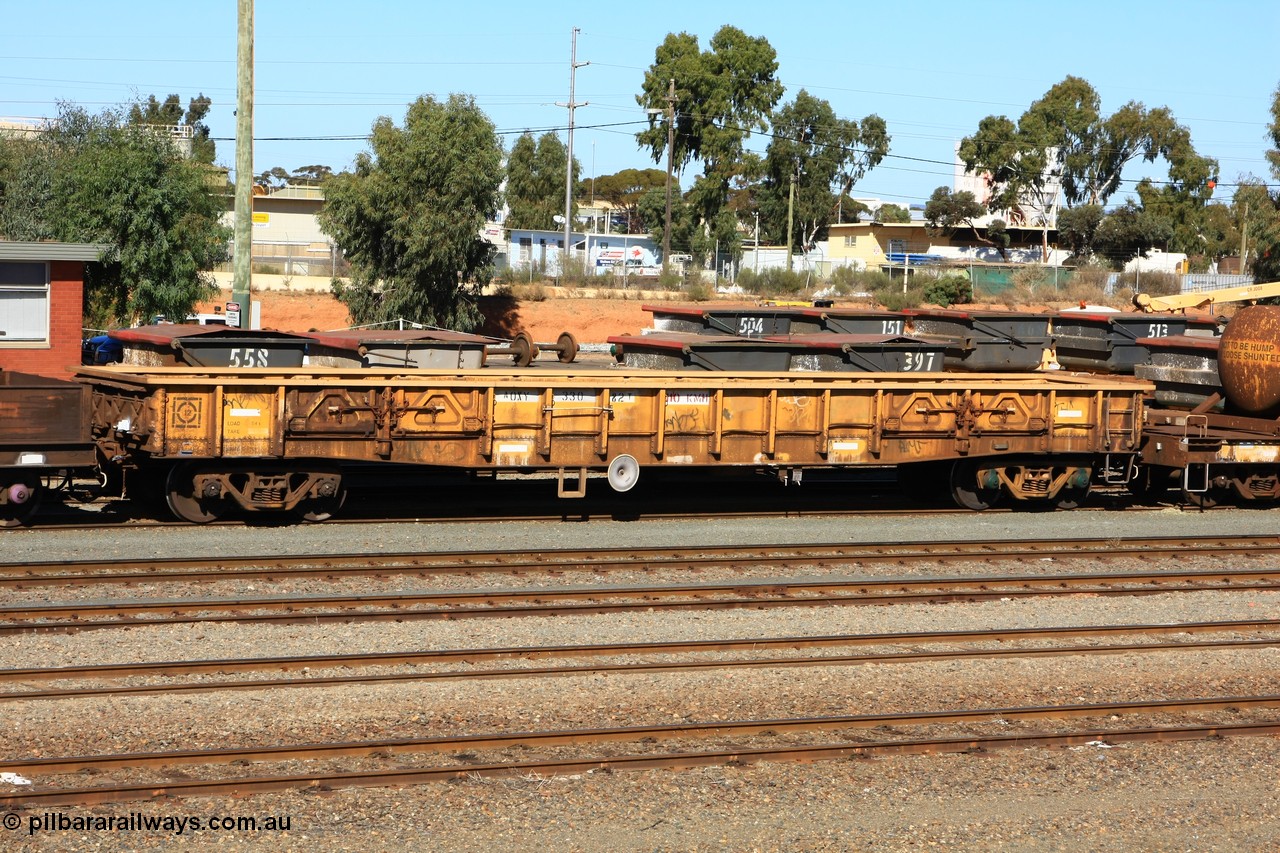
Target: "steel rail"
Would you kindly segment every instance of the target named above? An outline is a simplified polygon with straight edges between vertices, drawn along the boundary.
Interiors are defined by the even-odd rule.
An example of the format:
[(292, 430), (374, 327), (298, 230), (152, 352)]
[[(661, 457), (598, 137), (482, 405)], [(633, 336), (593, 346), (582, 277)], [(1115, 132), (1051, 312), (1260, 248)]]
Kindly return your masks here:
[[(518, 522), (608, 521), (624, 516), (629, 520), (660, 521), (678, 521), (692, 518), (714, 520), (729, 517), (734, 519), (823, 518), (885, 518), (972, 514), (973, 510), (940, 504), (932, 506), (921, 505), (910, 508), (886, 508), (869, 505), (855, 508), (843, 508), (829, 504), (834, 498), (829, 496), (815, 500), (808, 506), (791, 505), (776, 509), (736, 510), (730, 507), (711, 509), (689, 507), (675, 512), (669, 508), (646, 509), (633, 506), (610, 506), (558, 512), (530, 512), (526, 506), (514, 506), (508, 514), (496, 514), (490, 505), (486, 507), (486, 514), (457, 512), (450, 514), (408, 515), (401, 511), (342, 516), (325, 520), (325, 526), (353, 526), (390, 523), (437, 524), (496, 524)], [(123, 525), (129, 530), (243, 528), (269, 520), (261, 514), (239, 518), (230, 518), (199, 524), (177, 520), (132, 517), (114, 513), (99, 522), (52, 520), (49, 511), (43, 511), (36, 528), (43, 530), (66, 532), (90, 532)], [(1132, 505), (1124, 508), (1128, 512), (1156, 512), (1165, 507)], [(1081, 506), (1072, 511), (1085, 513), (1090, 512), (1114, 511), (1102, 506)], [(987, 514), (1001, 514), (1014, 512), (1010, 507), (993, 507), (983, 512)], [(439, 510), (439, 505), (429, 508), (424, 505), (424, 510)]]
[[(1163, 714), (1280, 707), (1280, 695), (1223, 697), (1080, 705), (996, 708), (933, 712), (758, 720), (453, 736), (285, 746), (5, 760), (0, 762), (0, 770), (33, 776), (65, 774), (85, 770), (308, 760), (386, 754), (499, 749), (514, 746), (539, 747), (713, 736), (748, 736), (782, 732), (804, 732), (885, 726), (918, 726), (1140, 714)], [(1053, 734), (1033, 733), (873, 742), (869, 743), (776, 748), (562, 760), (357, 772), (210, 780), (183, 780), (72, 789), (44, 788), (0, 797), (0, 807), (104, 802), (162, 795), (190, 796), (269, 791), (303, 787), (411, 784), (432, 779), (456, 778), (480, 772), (572, 772), (605, 767), (693, 766), (669, 762), (693, 759), (702, 764), (740, 763), (786, 755), (796, 760), (880, 752), (974, 751), (1002, 746), (1043, 746), (1131, 740), (1177, 740), (1243, 734), (1271, 735), (1280, 730), (1280, 723), (1266, 722), (1130, 729), (1099, 729)]]
[[(224, 613), (213, 615), (82, 620), (75, 606), (57, 605), (49, 607), (73, 615), (72, 621), (21, 621), (0, 623), (0, 636), (17, 634), (234, 622), (242, 624), (317, 624), (335, 622), (404, 621), (415, 619), (505, 618), (536, 616), (576, 616), (626, 612), (671, 612), (688, 610), (763, 609), (791, 607), (858, 606), (966, 602), (1022, 598), (1085, 595), (1114, 597), (1196, 592), (1280, 592), (1280, 583), (1235, 584), (1228, 581), (1221, 583), (1195, 583), (1116, 587), (1060, 584), (1060, 588), (963, 590), (878, 594), (853, 594), (805, 597), (692, 599), (678, 601), (649, 599), (608, 603), (417, 608), (398, 606), (388, 609), (324, 611), (297, 610), (300, 600), (281, 599), (279, 607), (291, 612), (245, 613), (246, 604), (230, 599)], [(178, 602), (166, 602), (173, 610), (194, 611), (210, 610), (215, 602)], [(37, 615), (34, 608), (5, 608), (8, 612), (28, 616)], [(164, 607), (148, 605), (126, 605), (123, 609), (163, 611)], [(620, 590), (612, 593), (596, 593), (595, 598), (624, 598), (627, 594)], [(415, 596), (388, 597), (388, 603), (402, 605)], [(112, 605), (89, 605), (94, 610), (110, 613)], [(531, 591), (525, 598), (536, 600), (549, 596)], [(774, 584), (780, 596), (786, 594), (786, 584)], [(359, 605), (370, 606), (375, 602), (366, 600)]]
[[(305, 608), (407, 607), (425, 605), (483, 605), (540, 603), (550, 601), (598, 601), (602, 599), (643, 599), (646, 604), (658, 604), (657, 599), (763, 595), (783, 596), (836, 592), (871, 597), (877, 592), (895, 591), (879, 597), (895, 600), (951, 594), (964, 596), (1013, 595), (1082, 587), (1093, 593), (1115, 592), (1118, 585), (1141, 585), (1141, 590), (1123, 589), (1119, 592), (1160, 592), (1179, 584), (1195, 585), (1195, 589), (1214, 590), (1226, 588), (1268, 589), (1264, 582), (1280, 583), (1280, 568), (1252, 569), (1045, 574), (1031, 575), (865, 579), (779, 580), (660, 585), (577, 586), (562, 588), (462, 590), (371, 594), (283, 596), (204, 599), (142, 599), (125, 601), (0, 605), (0, 618), (46, 619), (56, 617), (85, 618), (99, 614), (136, 615), (212, 611), (299, 610)], [(773, 599), (753, 598), (752, 603), (768, 602)], [(800, 598), (788, 602), (802, 604), (811, 599)]]
[[(456, 680), (467, 681), (568, 676), (599, 674), (621, 675), (751, 668), (786, 668), (880, 664), (898, 664), (943, 661), (1101, 655), (1260, 649), (1280, 647), (1280, 637), (1269, 639), (1258, 639), (980, 649), (869, 654), (683, 661), (442, 671), (438, 672), (176, 683), (109, 687), (55, 689), (0, 693), (0, 702), (92, 698), (244, 690), (347, 686), (378, 683), (403, 683)], [(47, 670), (37, 670), (36, 678), (57, 678)], [(80, 677), (103, 677), (97, 672)]]
[(1152, 559), (1167, 556), (1274, 556), (1280, 552), (1280, 536), (1227, 536), (1221, 537), (1095, 538), (1072, 540), (977, 540), (918, 545), (894, 543), (729, 546), (634, 549), (554, 549), (531, 558), (528, 551), (471, 551), (420, 553), (260, 556), (0, 563), (0, 586), (16, 587), (84, 583), (176, 582), (291, 577), (314, 577), (405, 574), (450, 574), (644, 571), (670, 568), (689, 569), (772, 565), (783, 560), (805, 560), (814, 565), (861, 563), (878, 564), (924, 560), (943, 562), (971, 562), (1058, 558)]
[(1176, 727), (1086, 730), (1065, 734), (1028, 733), (1017, 735), (924, 739), (750, 749), (735, 748), (700, 752), (627, 755), (561, 760), (547, 760), (355, 772), (253, 777), (224, 780), (168, 780), (162, 783), (127, 784), (68, 789), (50, 788), (0, 798), (0, 806), (11, 808), (37, 808), (58, 805), (88, 805), (150, 799), (158, 797), (233, 796), (289, 790), (327, 790), (357, 787), (397, 787), (480, 777), (543, 776), (579, 774), (602, 770), (685, 769), (710, 766), (741, 766), (765, 762), (801, 762), (894, 755), (990, 752), (1003, 749), (1022, 749), (1148, 742), (1176, 742), (1228, 737), (1273, 736), (1280, 732), (1280, 725), (1269, 723), (1235, 723)]
[(1183, 623), (1157, 623), (956, 631), (905, 632), (868, 634), (808, 635), (737, 639), (445, 649), (345, 654), (145, 662), (53, 667), (0, 669), (0, 682), (94, 678), (159, 677), (272, 670), (285, 671), (316, 668), (472, 663), (512, 658), (531, 660), (574, 657), (693, 653), (789, 648), (793, 649), (877, 645), (892, 645), (991, 641), (997, 642), (1113, 636), (1217, 633), (1280, 630), (1280, 620), (1262, 619)]

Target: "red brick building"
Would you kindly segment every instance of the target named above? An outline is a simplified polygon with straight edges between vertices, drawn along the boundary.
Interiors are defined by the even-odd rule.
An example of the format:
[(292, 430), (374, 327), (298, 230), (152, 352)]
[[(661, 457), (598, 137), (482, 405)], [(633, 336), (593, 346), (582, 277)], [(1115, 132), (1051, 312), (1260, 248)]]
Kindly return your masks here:
[(0, 240), (0, 368), (66, 379), (80, 362), (84, 303), (84, 277), (86, 263), (97, 262), (103, 247), (96, 245), (47, 242), (13, 242)]

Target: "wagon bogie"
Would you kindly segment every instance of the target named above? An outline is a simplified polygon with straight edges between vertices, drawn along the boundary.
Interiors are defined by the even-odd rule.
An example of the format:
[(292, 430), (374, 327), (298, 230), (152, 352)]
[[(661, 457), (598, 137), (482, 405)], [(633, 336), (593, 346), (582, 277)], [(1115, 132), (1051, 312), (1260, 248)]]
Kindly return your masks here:
[(1079, 506), (1088, 494), (1093, 471), (1091, 457), (1047, 456), (1043, 457), (1001, 457), (959, 460), (952, 468), (950, 483), (952, 496), (959, 506), (979, 511), (991, 508), (1007, 498), (1016, 506), (1070, 509)]
[(295, 512), (304, 520), (315, 521), (325, 520), (341, 507), (345, 499), (341, 470), (336, 465), (308, 464), (305, 459), (293, 463), (267, 462), (228, 464), (224, 461), (180, 462), (170, 466), (165, 483), (166, 501), (172, 512), (180, 519), (194, 523), (205, 523), (219, 519), (233, 509), (250, 512)]

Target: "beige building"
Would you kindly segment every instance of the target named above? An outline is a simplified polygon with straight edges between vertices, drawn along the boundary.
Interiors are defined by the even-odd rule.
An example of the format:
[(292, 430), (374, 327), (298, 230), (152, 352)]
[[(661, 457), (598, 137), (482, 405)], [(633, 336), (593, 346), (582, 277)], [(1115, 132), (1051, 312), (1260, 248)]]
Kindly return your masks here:
[[(829, 225), (829, 259), (833, 266), (849, 265), (874, 270), (889, 264), (891, 255), (917, 254), (922, 255), (931, 253), (932, 240), (923, 223), (900, 223), (856, 222)], [(904, 260), (900, 258), (896, 261), (900, 266)]]
[[(942, 233), (932, 233), (923, 222), (901, 223), (858, 222), (829, 225), (828, 258), (833, 267), (847, 265), (870, 270), (882, 270), (888, 272), (905, 267), (941, 262), (1018, 263), (1042, 263), (1041, 229), (1008, 229), (1013, 241), (1003, 256), (994, 248), (982, 242), (980, 235), (986, 230), (980, 227), (976, 236), (971, 229), (961, 229), (949, 237)], [(1066, 255), (1059, 250), (1051, 250), (1049, 263), (1060, 263)]]
[[(255, 271), (273, 272), (288, 276), (332, 276), (335, 262), (341, 271), (342, 259), (331, 239), (320, 230), (317, 216), (324, 204), (324, 194), (322, 188), (307, 186), (288, 186), (270, 192), (256, 186), (253, 201), (252, 255)], [(227, 195), (223, 224), (234, 227), (234, 196)]]

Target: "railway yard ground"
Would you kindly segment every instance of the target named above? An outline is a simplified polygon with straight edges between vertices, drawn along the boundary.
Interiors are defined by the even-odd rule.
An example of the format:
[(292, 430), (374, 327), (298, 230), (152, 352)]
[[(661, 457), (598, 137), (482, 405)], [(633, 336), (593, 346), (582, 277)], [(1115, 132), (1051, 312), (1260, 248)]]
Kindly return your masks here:
[[(0, 793), (9, 849), (130, 850), (169, 847), (183, 817), (288, 820), (288, 829), (182, 830), (191, 849), (354, 850), (811, 850), (1226, 851), (1271, 849), (1280, 833), (1280, 737), (1280, 594), (1267, 579), (1229, 577), (1233, 571), (1280, 569), (1280, 552), (1190, 551), (1192, 540), (1247, 535), (1275, 545), (1274, 511), (1163, 507), (1127, 512), (989, 513), (564, 521), (452, 521), (303, 525), (9, 530), (0, 532), (7, 578), (36, 562), (124, 561), (146, 571), (151, 561), (180, 557), (220, 569), (220, 557), (504, 551), (536, 564), (511, 573), (478, 564), (470, 574), (395, 571), (100, 583), (0, 582), (0, 608), (157, 601), (208, 601), (190, 620), (158, 624), (165, 612), (91, 630), (58, 629), (5, 616), (4, 667), (26, 673), (0, 682)], [(1167, 572), (1204, 572), (1205, 589), (1176, 590), (1145, 582), (1115, 582), (1115, 589), (1054, 594), (946, 595), (866, 606), (808, 601), (804, 583), (977, 577), (988, 592), (1004, 577)], [(937, 542), (1088, 539), (1095, 551), (1001, 558), (999, 545), (971, 559), (796, 559), (783, 548), (808, 543), (897, 543), (905, 549)], [(536, 568), (555, 549), (704, 549), (745, 545), (777, 558), (690, 569), (637, 556), (633, 568)], [(427, 619), (406, 602), (397, 616), (365, 619), (380, 604), (351, 605), (346, 618), (306, 620), (306, 597), (425, 593), (489, 592)], [(588, 587), (594, 604), (641, 600), (621, 610), (479, 618), (476, 612), (514, 591), (552, 592)], [(55, 667), (224, 660), (209, 673), (50, 674)], [(233, 603), (287, 597), (299, 616), (280, 623), (237, 621)], [(322, 656), (472, 650), (455, 661), (334, 662)], [(1181, 555), (1106, 555), (1136, 538), (1175, 536), (1190, 543)], [(679, 583), (742, 589), (689, 595), (678, 608), (648, 590)], [(133, 795), (81, 795), (83, 802), (34, 801), (35, 792), (77, 792), (133, 785)], [(58, 820), (126, 819), (134, 829), (57, 829)], [(175, 756), (176, 752), (297, 748), (274, 755)], [(182, 786), (225, 781), (239, 794), (182, 793)], [(1064, 639), (1048, 629), (1132, 628)], [(266, 657), (295, 659), (250, 671), (230, 663)], [(1201, 700), (1189, 709), (1131, 707), (1165, 700)], [(1140, 727), (1164, 730), (1157, 740), (1135, 739)], [(697, 648), (746, 638), (759, 646)], [(745, 602), (773, 583), (768, 605)], [(47, 763), (68, 756), (84, 757), (61, 769)], [(447, 779), (414, 782), (438, 769)], [(169, 818), (168, 828), (135, 828)], [(1043, 628), (1031, 639), (1007, 634)]]

